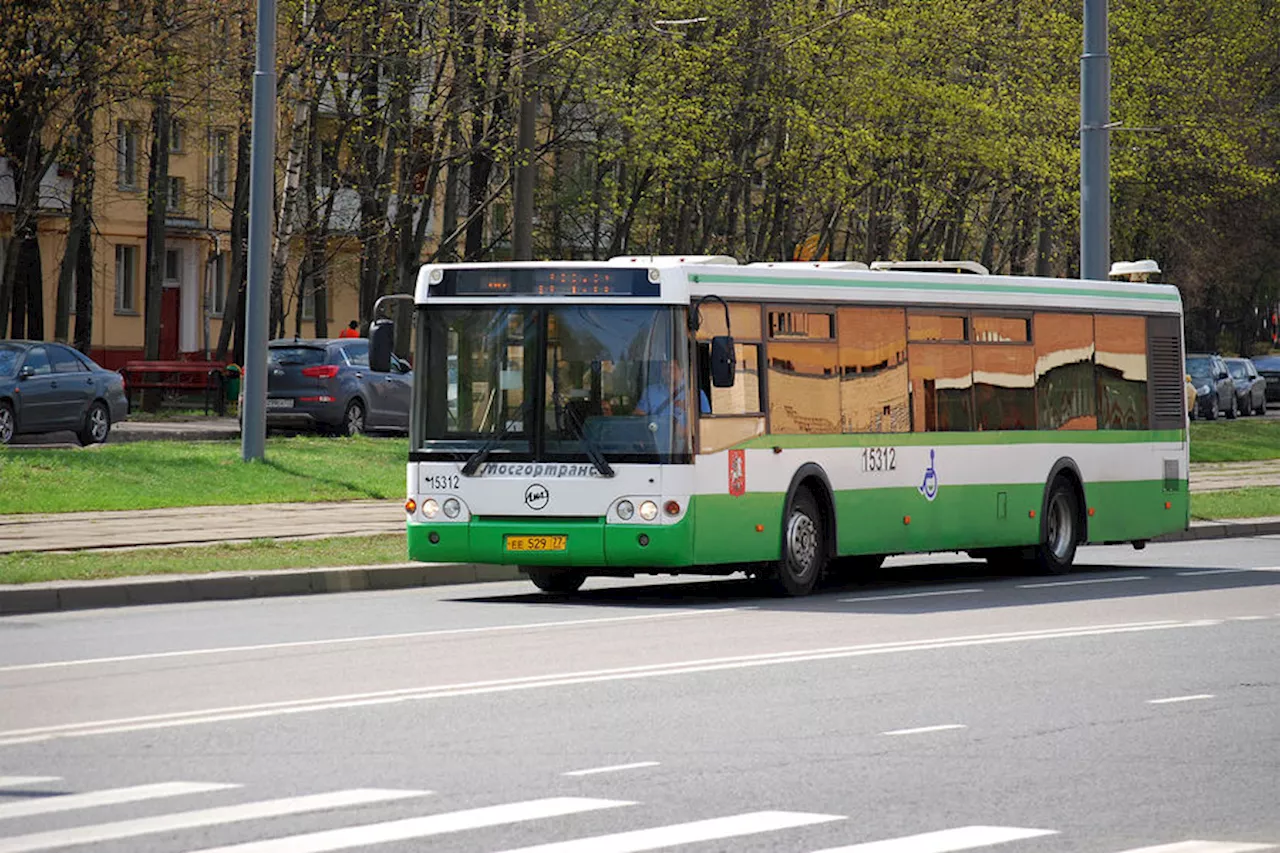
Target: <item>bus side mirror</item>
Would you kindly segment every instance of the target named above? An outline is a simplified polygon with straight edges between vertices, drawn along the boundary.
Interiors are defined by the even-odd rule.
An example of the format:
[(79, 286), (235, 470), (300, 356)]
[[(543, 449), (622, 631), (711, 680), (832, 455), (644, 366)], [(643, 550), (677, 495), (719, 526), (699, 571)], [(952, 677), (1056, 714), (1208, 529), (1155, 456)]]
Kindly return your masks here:
[(736, 358), (734, 341), (731, 336), (714, 336), (711, 341), (710, 354), (710, 369), (713, 387), (725, 388), (732, 387), (735, 382)]
[(370, 368), (376, 372), (389, 372), (391, 368), (392, 351), (394, 340), (394, 322), (389, 319), (379, 319), (372, 322), (369, 331), (369, 354)]

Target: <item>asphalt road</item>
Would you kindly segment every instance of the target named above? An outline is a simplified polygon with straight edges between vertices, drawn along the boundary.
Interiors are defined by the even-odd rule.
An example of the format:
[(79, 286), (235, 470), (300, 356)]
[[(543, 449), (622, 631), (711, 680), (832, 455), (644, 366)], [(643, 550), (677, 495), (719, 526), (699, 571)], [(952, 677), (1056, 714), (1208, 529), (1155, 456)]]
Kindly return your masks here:
[(1280, 843), (1280, 537), (1084, 551), (1082, 571), (1063, 578), (988, 576), (984, 565), (948, 557), (890, 560), (880, 580), (796, 600), (761, 599), (744, 580), (592, 581), (579, 598), (542, 597), (521, 583), (54, 614), (0, 619), (0, 852), (66, 848), (115, 851), (289, 851), (345, 850), (436, 851), (823, 850), (891, 853), (985, 850), (1013, 853), (1233, 853)]

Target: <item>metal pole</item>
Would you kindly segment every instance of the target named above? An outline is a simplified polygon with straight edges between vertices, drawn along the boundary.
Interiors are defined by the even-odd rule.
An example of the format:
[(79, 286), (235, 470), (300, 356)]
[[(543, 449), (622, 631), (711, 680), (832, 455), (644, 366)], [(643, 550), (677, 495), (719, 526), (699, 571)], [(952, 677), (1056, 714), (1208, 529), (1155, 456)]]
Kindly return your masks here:
[(275, 41), (276, 19), (276, 0), (257, 0), (257, 28), (256, 65), (253, 83), (248, 262), (244, 376), (244, 406), (242, 414), (242, 460), (251, 461), (264, 459), (265, 438), (266, 366), (267, 330), (273, 197), (276, 106)]
[(1107, 280), (1110, 268), (1109, 224), (1110, 206), (1109, 177), (1109, 129), (1110, 61), (1108, 51), (1108, 0), (1084, 0), (1083, 53), (1081, 63), (1081, 206), (1080, 239), (1081, 260), (1080, 275), (1082, 279)]

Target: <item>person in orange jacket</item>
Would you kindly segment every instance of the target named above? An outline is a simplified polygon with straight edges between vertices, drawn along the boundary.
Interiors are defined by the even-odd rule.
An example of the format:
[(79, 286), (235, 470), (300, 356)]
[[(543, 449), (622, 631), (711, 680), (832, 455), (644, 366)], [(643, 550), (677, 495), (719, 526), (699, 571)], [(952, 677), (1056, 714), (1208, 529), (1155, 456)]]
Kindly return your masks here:
[(340, 333), (340, 337), (345, 338), (359, 338), (358, 323), (355, 319), (349, 322), (349, 323), (347, 328)]

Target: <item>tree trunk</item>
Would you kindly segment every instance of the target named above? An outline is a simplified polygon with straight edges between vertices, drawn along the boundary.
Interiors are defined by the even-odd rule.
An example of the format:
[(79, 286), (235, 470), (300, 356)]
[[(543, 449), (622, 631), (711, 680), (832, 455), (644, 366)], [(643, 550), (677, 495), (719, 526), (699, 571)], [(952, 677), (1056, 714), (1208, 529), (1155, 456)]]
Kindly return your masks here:
[(77, 256), (77, 280), (75, 313), (76, 319), (74, 337), (76, 348), (87, 356), (91, 350), (94, 306), (93, 290), (94, 280), (93, 245), (92, 229), (86, 226), (80, 233), (81, 246)]
[(230, 225), (230, 247), (231, 259), (224, 310), (215, 359), (219, 361), (225, 360), (230, 347), (233, 361), (243, 365), (244, 345), (244, 311), (247, 281), (247, 213), (249, 188), (251, 131), (248, 121), (242, 120), (238, 133), (235, 183)]
[(145, 359), (154, 360), (160, 358), (161, 315), (162, 293), (165, 270), (165, 215), (167, 207), (169, 174), (170, 100), (168, 94), (159, 94), (153, 101), (152, 140), (147, 193), (148, 216), (147, 227), (147, 260), (144, 295)]
[(79, 156), (73, 186), (68, 234), (57, 287), (55, 327), (54, 338), (61, 342), (67, 342), (70, 329), (70, 313), (80, 305), (71, 306), (72, 284), (77, 281), (80, 268), (80, 253), (85, 242), (84, 236), (88, 232), (93, 191), (95, 158), (93, 153), (94, 89), (87, 85), (77, 99), (76, 118), (76, 145)]

